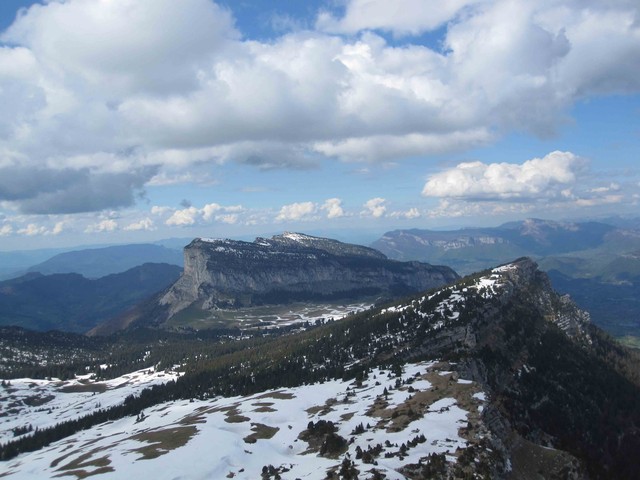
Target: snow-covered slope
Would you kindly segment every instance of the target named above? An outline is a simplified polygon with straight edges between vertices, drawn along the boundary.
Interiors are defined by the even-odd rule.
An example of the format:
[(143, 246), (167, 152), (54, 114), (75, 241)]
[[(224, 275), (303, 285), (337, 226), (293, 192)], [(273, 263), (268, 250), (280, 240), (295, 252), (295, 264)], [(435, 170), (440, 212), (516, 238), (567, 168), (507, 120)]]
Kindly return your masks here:
[[(406, 479), (403, 469), (406, 465), (419, 463), (431, 454), (444, 454), (447, 462), (455, 462), (467, 446), (477, 444), (487, 433), (479, 418), (486, 395), (472, 382), (458, 379), (446, 362), (406, 364), (401, 376), (375, 368), (361, 383), (337, 380), (294, 388), (272, 390), (249, 396), (163, 403), (145, 411), (142, 416), (124, 418), (74, 435), (36, 452), (25, 454), (0, 466), (7, 478), (38, 479), (63, 475), (78, 478), (100, 474), (100, 478), (259, 479), (264, 467), (270, 465), (284, 478), (323, 479), (331, 469), (340, 469), (344, 458), (351, 458), (354, 467), (364, 474), (375, 469), (390, 479)], [(166, 379), (161, 373), (138, 372), (109, 382), (105, 391), (86, 379), (65, 385), (71, 387), (93, 386), (94, 393), (61, 393), (57, 382), (11, 381), (15, 397), (25, 399), (29, 391), (56, 397), (38, 409), (24, 407), (1, 424), (4, 439), (14, 424), (28, 422), (35, 426), (42, 426), (58, 419), (75, 417), (99, 405), (111, 404), (116, 394), (127, 395), (139, 387)], [(319, 454), (323, 439), (307, 435), (309, 422), (333, 422), (338, 434), (349, 444), (333, 453)], [(375, 464), (358, 454), (380, 445), (381, 450), (375, 455)]]

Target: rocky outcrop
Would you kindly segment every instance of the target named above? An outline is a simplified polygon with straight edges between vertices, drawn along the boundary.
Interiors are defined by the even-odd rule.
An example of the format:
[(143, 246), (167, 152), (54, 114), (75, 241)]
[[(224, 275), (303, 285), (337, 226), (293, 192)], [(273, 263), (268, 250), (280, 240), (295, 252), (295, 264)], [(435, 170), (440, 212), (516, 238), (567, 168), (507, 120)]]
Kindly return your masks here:
[(451, 268), (416, 262), (403, 262), (393, 261), (374, 249), (296, 233), (286, 233), (269, 239), (258, 238), (253, 242), (197, 238), (184, 249), (184, 274), (161, 298), (159, 303), (167, 307), (169, 317), (190, 306), (203, 310), (219, 307), (236, 307), (267, 303), (281, 303), (294, 300), (315, 300), (345, 298), (367, 295), (397, 295), (424, 290), (452, 282), (459, 277)]

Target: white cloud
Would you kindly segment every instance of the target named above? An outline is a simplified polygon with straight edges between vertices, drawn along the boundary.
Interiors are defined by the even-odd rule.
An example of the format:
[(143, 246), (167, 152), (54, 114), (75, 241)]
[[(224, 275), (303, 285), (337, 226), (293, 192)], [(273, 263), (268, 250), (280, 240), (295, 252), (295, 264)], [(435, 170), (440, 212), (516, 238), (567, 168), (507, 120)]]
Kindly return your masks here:
[(51, 232), (54, 235), (58, 235), (64, 231), (66, 226), (66, 222), (62, 221), (58, 221), (60, 222), (56, 222)]
[(43, 235), (47, 233), (46, 227), (37, 225), (33, 223), (30, 223), (24, 228), (18, 230), (18, 233), (23, 235), (30, 236)]
[(100, 222), (89, 225), (85, 230), (85, 233), (93, 233), (110, 232), (114, 231), (118, 228), (118, 224), (115, 220), (111, 219), (107, 219)]
[(216, 203), (206, 204), (202, 209), (202, 215), (205, 220), (210, 220), (214, 218), (216, 213), (220, 212), (223, 208), (222, 206)]
[(427, 134), (389, 135), (378, 135), (369, 137), (351, 138), (344, 140), (319, 142), (314, 144), (314, 150), (328, 156), (350, 161), (381, 161), (406, 157), (424, 155), (431, 155), (479, 146), (489, 143), (494, 137), (489, 131), (481, 128), (449, 133)]
[(216, 221), (223, 223), (230, 224), (234, 224), (238, 223), (239, 219), (239, 215), (235, 214), (224, 214), (222, 215), (217, 215), (215, 218)]
[(304, 219), (304, 218), (314, 214), (317, 209), (317, 205), (312, 202), (301, 202), (282, 206), (278, 214), (275, 219), (277, 221), (292, 221)]
[(570, 152), (554, 151), (542, 158), (535, 158), (522, 164), (500, 163), (487, 164), (480, 162), (462, 163), (451, 169), (432, 175), (425, 184), (422, 194), (429, 197), (480, 199), (530, 199), (561, 196), (567, 186), (573, 185), (586, 167), (586, 161)]
[(123, 230), (128, 231), (152, 231), (156, 228), (152, 219), (148, 217), (146, 217), (137, 222), (132, 223), (124, 227)]
[(151, 214), (160, 216), (168, 214), (168, 213), (173, 211), (174, 210), (170, 207), (166, 206), (157, 206), (153, 205), (151, 209)]
[(620, 185), (614, 182), (613, 182), (606, 186), (595, 187), (591, 189), (590, 190), (591, 193), (605, 193), (613, 191), (619, 191), (621, 187), (620, 186)]
[(580, 198), (575, 201), (576, 205), (583, 207), (590, 207), (600, 205), (605, 205), (616, 204), (621, 203), (624, 199), (624, 195), (616, 195), (610, 194), (599, 197), (587, 198)]
[(437, 0), (395, 0), (391, 2), (387, 0), (352, 0), (347, 3), (345, 15), (341, 18), (337, 18), (326, 12), (322, 12), (318, 17), (316, 26), (321, 30), (338, 33), (356, 33), (363, 30), (379, 29), (392, 32), (397, 35), (417, 35), (437, 28), (454, 17), (460, 10), (466, 6), (474, 4), (481, 0), (448, 0), (444, 2)]
[(405, 211), (395, 211), (390, 213), (389, 216), (393, 218), (397, 218), (412, 219), (419, 218), (421, 215), (420, 211), (417, 208), (413, 207)]
[[(319, 16), (316, 31), (296, 31), (264, 42), (240, 37), (230, 12), (209, 0), (66, 0), (33, 5), (3, 34), (0, 49), (0, 178), (20, 178), (10, 186), (0, 181), (0, 198), (24, 213), (42, 214), (100, 210), (133, 205), (145, 186), (216, 181), (211, 175), (188, 174), (232, 161), (262, 168), (312, 168), (328, 156), (347, 161), (397, 161), (408, 156), (425, 156), (481, 146), (513, 130), (547, 135), (557, 130), (576, 101), (601, 94), (640, 92), (640, 28), (637, 2), (495, 0), (491, 1), (351, 0), (342, 17)], [(440, 47), (430, 48), (408, 37), (392, 44), (372, 30), (390, 31), (397, 36), (421, 33), (447, 25)], [(13, 175), (17, 172), (34, 172), (34, 178)], [(329, 32), (358, 34), (343, 37)]]
[(181, 0), (178, 4), (173, 0), (125, 0), (109, 1), (72, 0), (63, 2), (50, 2), (46, 5), (34, 5), (3, 34), (4, 39), (28, 47), (40, 59), (46, 61), (46, 66), (59, 72), (65, 71), (81, 78), (108, 97), (118, 92), (151, 91), (161, 93), (169, 93), (195, 87), (197, 70), (211, 61), (213, 55), (225, 45), (228, 39), (237, 37), (230, 13), (208, 0)]
[(384, 205), (386, 201), (384, 198), (377, 197), (369, 200), (363, 205), (364, 209), (361, 213), (362, 216), (370, 216), (376, 218), (380, 218), (385, 214), (386, 210), (386, 206)]
[(201, 209), (194, 206), (189, 206), (183, 209), (173, 209), (169, 207), (162, 207), (154, 206), (151, 210), (152, 214), (162, 217), (167, 217), (164, 223), (169, 226), (184, 226), (203, 225), (215, 221), (230, 224), (234, 224), (240, 221), (240, 214), (245, 213), (246, 209), (241, 205), (232, 205), (226, 206), (215, 203), (205, 204)]
[(322, 205), (321, 209), (327, 211), (327, 218), (330, 219), (335, 218), (339, 218), (345, 216), (345, 213), (342, 207), (342, 200), (338, 198), (331, 198), (326, 200), (324, 204)]
[(13, 233), (14, 229), (13, 229), (12, 225), (4, 223), (0, 228), (0, 236), (7, 236)]
[(192, 206), (187, 208), (179, 210), (174, 211), (172, 215), (165, 221), (165, 224), (171, 226), (186, 226), (193, 225), (197, 222), (197, 217), (201, 214), (200, 210)]

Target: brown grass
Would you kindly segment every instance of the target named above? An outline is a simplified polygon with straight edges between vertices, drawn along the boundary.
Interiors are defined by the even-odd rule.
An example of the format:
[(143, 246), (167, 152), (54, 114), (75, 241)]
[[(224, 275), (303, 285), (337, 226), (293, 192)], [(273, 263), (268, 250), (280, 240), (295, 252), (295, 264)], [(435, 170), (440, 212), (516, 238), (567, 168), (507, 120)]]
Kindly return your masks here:
[(190, 439), (196, 434), (198, 430), (195, 426), (179, 426), (161, 430), (155, 430), (142, 432), (132, 436), (131, 439), (150, 444), (132, 451), (142, 454), (142, 459), (153, 459), (165, 454), (172, 450), (179, 448), (187, 444)]
[(246, 422), (250, 420), (250, 418), (245, 416), (241, 415), (239, 410), (235, 407), (228, 407), (226, 414), (225, 422), (230, 423), (241, 423)]
[(259, 423), (252, 423), (251, 429), (253, 433), (244, 438), (245, 443), (256, 443), (260, 439), (270, 439), (279, 431), (279, 427), (273, 427), (269, 426)]
[[(103, 453), (103, 449), (97, 448), (79, 456), (56, 470), (61, 473), (55, 476), (58, 477), (74, 475), (77, 479), (82, 479), (91, 476), (114, 471), (112, 467), (108, 455), (104, 455), (94, 459), (92, 455)], [(53, 462), (51, 466), (54, 467), (63, 459), (68, 458), (68, 455)], [(97, 467), (92, 470), (88, 470), (88, 467)]]
[(91, 476), (104, 474), (107, 473), (114, 472), (114, 468), (107, 466), (105, 467), (101, 467), (89, 472), (89, 471), (82, 469), (75, 470), (59, 474), (55, 476), (56, 478), (73, 475), (78, 479), (83, 479)]
[(322, 416), (326, 415), (334, 410), (333, 407), (337, 402), (337, 398), (328, 398), (323, 406), (314, 406), (304, 410), (311, 416), (318, 414)]

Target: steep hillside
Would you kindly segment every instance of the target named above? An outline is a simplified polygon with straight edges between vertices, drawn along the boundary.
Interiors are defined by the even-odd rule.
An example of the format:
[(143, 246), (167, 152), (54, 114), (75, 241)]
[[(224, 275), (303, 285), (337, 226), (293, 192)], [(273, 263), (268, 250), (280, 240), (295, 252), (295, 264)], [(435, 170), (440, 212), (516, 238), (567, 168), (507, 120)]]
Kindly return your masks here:
[(168, 287), (179, 277), (182, 269), (176, 265), (158, 264), (145, 264), (124, 272), (106, 276), (96, 280), (91, 280), (75, 273), (47, 275), (32, 273), (19, 278), (0, 282), (0, 325), (14, 325), (41, 331), (55, 329), (83, 333), (105, 320), (115, 316), (146, 298)]
[[(31, 474), (63, 475), (110, 474), (117, 478), (153, 471), (193, 478), (356, 478), (428, 478), (572, 478), (633, 479), (640, 468), (637, 452), (640, 445), (640, 362), (637, 354), (619, 346), (589, 322), (587, 314), (553, 291), (547, 278), (529, 259), (523, 259), (464, 279), (453, 285), (317, 326), (308, 325), (299, 333), (230, 337), (194, 342), (188, 350), (169, 348), (170, 338), (157, 345), (165, 350), (162, 365), (177, 365), (181, 377), (150, 389), (133, 389), (123, 404), (99, 408), (100, 394), (111, 399), (115, 383), (83, 377), (85, 391), (96, 391), (95, 397), (83, 400), (85, 417), (72, 413), (65, 422), (54, 425), (37, 416), (37, 407), (21, 407), (19, 415), (41, 427), (35, 432), (19, 430), (18, 439), (0, 447), (0, 457), (7, 459), (24, 452), (4, 465), (9, 477), (29, 478)], [(66, 409), (51, 385), (38, 383), (33, 393)], [(14, 380), (12, 403), (19, 405), (29, 388), (28, 381)], [(204, 444), (220, 453), (199, 462)], [(25, 427), (8, 416), (5, 428)], [(157, 367), (145, 373), (153, 381)], [(35, 454), (25, 453), (49, 445)]]

